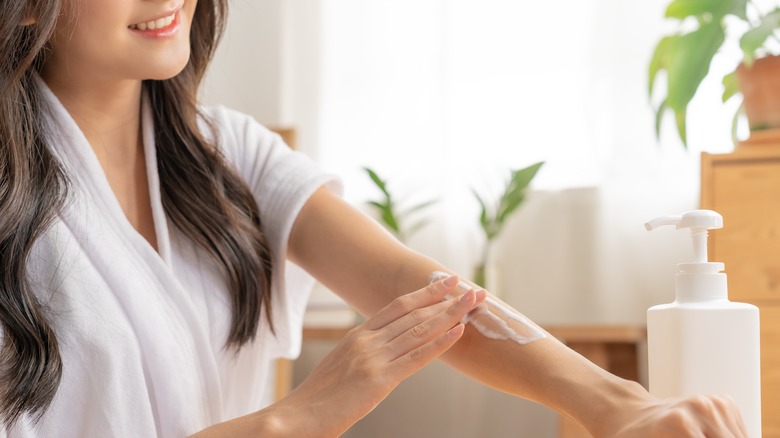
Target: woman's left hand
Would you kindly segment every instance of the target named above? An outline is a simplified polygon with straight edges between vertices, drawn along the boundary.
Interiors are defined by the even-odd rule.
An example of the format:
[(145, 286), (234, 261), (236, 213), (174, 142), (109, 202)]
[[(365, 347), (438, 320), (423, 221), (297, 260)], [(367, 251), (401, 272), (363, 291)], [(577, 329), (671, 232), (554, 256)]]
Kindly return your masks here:
[(685, 438), (689, 437), (704, 438), (747, 438), (747, 430), (736, 405), (731, 398), (719, 396), (691, 396), (691, 397), (651, 400), (640, 406), (630, 406), (622, 413), (616, 413), (616, 418), (626, 418), (625, 424), (616, 431), (605, 435), (616, 438), (659, 437), (666, 437)]

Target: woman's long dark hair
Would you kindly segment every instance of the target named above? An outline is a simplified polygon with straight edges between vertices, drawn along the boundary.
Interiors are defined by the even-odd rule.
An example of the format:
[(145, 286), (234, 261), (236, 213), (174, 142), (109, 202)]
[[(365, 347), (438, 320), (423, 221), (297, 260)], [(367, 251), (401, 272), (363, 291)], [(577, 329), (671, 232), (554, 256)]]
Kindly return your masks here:
[[(6, 426), (14, 424), (24, 413), (39, 420), (51, 402), (61, 380), (62, 362), (56, 335), (29, 282), (27, 260), (35, 241), (55, 219), (67, 198), (67, 175), (53, 155), (43, 133), (42, 111), (45, 104), (34, 76), (45, 62), (46, 48), (62, 10), (63, 0), (6, 1), (0, 9), (0, 206), (0, 322), (3, 332), (0, 354), (0, 421)], [(191, 56), (188, 64), (180, 74), (169, 80), (144, 82), (144, 91), (150, 99), (156, 127), (156, 144), (163, 205), (167, 215), (178, 228), (223, 266), (231, 295), (233, 317), (227, 344), (237, 349), (253, 339), (258, 328), (262, 306), (270, 324), (272, 259), (269, 246), (262, 231), (258, 208), (248, 188), (199, 129), (199, 122), (207, 121), (199, 112), (196, 99), (198, 88), (223, 30), (228, 0), (200, 0), (193, 18), (191, 34)], [(30, 15), (36, 18), (34, 24), (20, 25)]]

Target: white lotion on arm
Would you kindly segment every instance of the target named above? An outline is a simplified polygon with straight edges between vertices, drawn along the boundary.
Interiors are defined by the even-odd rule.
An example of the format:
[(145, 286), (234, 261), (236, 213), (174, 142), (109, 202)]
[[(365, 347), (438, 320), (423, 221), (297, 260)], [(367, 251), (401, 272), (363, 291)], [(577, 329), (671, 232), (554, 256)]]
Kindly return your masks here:
[[(522, 345), (547, 337), (545, 332), (517, 312), (498, 301), (488, 296), (484, 302), (478, 306), (463, 318), (462, 322), (471, 324), (485, 337), (498, 340), (510, 340)], [(429, 284), (450, 277), (446, 272), (436, 271), (429, 276)], [(457, 288), (464, 294), (473, 288), (460, 280)], [(453, 295), (446, 295), (445, 300), (453, 298)]]

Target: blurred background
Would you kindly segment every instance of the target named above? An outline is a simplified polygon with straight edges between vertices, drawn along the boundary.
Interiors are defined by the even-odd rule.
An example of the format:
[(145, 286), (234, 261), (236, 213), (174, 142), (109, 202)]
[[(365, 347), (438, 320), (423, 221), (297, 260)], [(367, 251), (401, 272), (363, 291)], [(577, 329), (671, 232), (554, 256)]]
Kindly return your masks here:
[[(644, 327), (647, 307), (674, 300), (675, 264), (692, 258), (688, 235), (670, 229), (647, 233), (642, 224), (655, 216), (681, 213), (699, 207), (700, 152), (731, 152), (731, 120), (739, 102), (721, 103), (720, 77), (739, 64), (740, 52), (720, 51), (688, 111), (688, 147), (683, 146), (668, 114), (658, 139), (654, 132), (655, 115), (648, 96), (648, 65), (658, 40), (676, 27), (662, 17), (669, 0), (554, 0), (548, 1), (476, 0), (232, 0), (227, 33), (207, 79), (203, 100), (243, 110), (268, 126), (294, 128), (297, 134), (296, 147), (345, 180), (346, 200), (371, 214), (365, 203), (381, 194), (362, 169), (366, 165), (381, 174), (394, 194), (409, 205), (435, 198), (438, 202), (418, 214), (431, 222), (407, 239), (407, 244), (469, 277), (484, 247), (474, 190), (487, 198), (498, 195), (510, 170), (545, 161), (520, 209), (510, 218), (490, 249), (490, 290), (543, 326), (599, 326)], [(409, 380), (345, 437), (553, 437), (560, 426), (557, 415), (533, 404), (483, 388), (437, 362)], [(299, 381), (336, 341), (309, 339), (293, 369), (293, 382)], [(310, 320), (316, 326), (350, 325), (351, 312)], [(318, 289), (311, 302), (338, 309), (339, 301)]]

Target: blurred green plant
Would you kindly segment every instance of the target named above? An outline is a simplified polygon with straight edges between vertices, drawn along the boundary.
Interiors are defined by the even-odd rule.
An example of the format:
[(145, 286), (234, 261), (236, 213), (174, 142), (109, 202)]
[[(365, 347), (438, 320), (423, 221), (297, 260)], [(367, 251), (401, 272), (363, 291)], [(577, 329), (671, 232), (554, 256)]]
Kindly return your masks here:
[(483, 287), (486, 287), (486, 267), (488, 266), (490, 250), (494, 241), (501, 232), (508, 218), (519, 208), (526, 198), (527, 190), (531, 182), (545, 162), (539, 162), (521, 169), (511, 170), (510, 176), (504, 186), (503, 192), (496, 202), (490, 203), (474, 189), (472, 191), (480, 206), (480, 225), (485, 237), (485, 243), (481, 257), (473, 273), (472, 281)]
[(381, 200), (375, 201), (369, 201), (368, 204), (374, 208), (381, 224), (393, 234), (399, 241), (404, 242), (423, 227), (431, 222), (425, 219), (419, 219), (409, 224), (410, 217), (421, 212), (437, 202), (436, 200), (431, 200), (423, 202), (404, 208), (400, 208), (401, 201), (395, 199), (389, 190), (387, 181), (381, 178), (375, 171), (365, 166), (364, 170), (375, 185), (379, 189), (383, 196)]
[[(658, 42), (649, 65), (648, 95), (652, 100), (657, 74), (662, 71), (666, 72), (666, 95), (655, 110), (656, 114), (655, 127), (657, 136), (659, 136), (663, 116), (668, 109), (674, 114), (678, 135), (687, 148), (686, 118), (688, 105), (702, 81), (708, 74), (713, 58), (726, 40), (727, 23), (731, 25), (729, 29), (744, 29), (740, 36), (739, 45), (742, 51), (744, 64), (749, 67), (756, 58), (768, 55), (767, 42), (774, 40), (775, 44), (779, 42), (778, 33), (780, 26), (780, 6), (764, 13), (757, 8), (754, 2), (747, 0), (671, 0), (665, 12), (665, 17), (678, 20), (680, 30), (673, 34), (665, 36)], [(736, 77), (736, 70), (726, 75), (722, 80), (724, 87), (722, 98), (724, 103), (739, 92)], [(736, 126), (742, 109), (738, 109), (732, 121), (732, 136), (736, 141)], [(682, 30), (690, 27), (692, 21), (698, 25), (691, 30)]]

